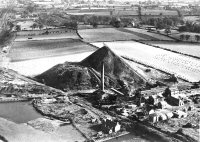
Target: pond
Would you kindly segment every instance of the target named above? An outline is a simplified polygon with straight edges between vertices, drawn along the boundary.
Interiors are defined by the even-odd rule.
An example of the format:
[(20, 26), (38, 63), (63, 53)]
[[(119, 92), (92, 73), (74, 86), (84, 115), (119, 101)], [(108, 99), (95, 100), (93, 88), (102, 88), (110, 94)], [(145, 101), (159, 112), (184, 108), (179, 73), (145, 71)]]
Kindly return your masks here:
[(0, 117), (5, 118), (9, 120), (13, 121), (17, 123), (25, 123), (31, 120), (32, 120), (43, 117), (42, 115), (35, 111), (35, 110), (31, 104), (31, 102), (12, 102), (8, 103), (0, 103)]

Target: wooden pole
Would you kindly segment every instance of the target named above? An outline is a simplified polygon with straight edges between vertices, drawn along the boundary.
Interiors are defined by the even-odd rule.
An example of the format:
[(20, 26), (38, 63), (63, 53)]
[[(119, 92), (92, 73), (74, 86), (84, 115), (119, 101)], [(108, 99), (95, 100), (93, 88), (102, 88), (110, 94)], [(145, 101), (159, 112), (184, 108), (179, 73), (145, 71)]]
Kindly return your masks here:
[(101, 90), (104, 91), (104, 63), (102, 61), (102, 65), (101, 76)]

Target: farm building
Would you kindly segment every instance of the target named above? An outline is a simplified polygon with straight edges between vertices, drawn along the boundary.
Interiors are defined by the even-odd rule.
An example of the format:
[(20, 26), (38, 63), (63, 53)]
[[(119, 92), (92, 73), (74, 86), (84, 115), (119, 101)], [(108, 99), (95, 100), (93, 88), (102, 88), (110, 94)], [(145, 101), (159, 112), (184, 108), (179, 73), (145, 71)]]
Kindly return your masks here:
[(114, 132), (117, 132), (121, 130), (121, 125), (119, 124), (120, 123), (111, 119), (105, 118), (107, 119), (103, 119), (101, 127), (102, 129), (101, 130), (105, 133), (109, 133), (110, 134)]
[(187, 113), (184, 112), (179, 110), (175, 110), (177, 111), (173, 112), (174, 117), (179, 118), (183, 118), (187, 117)]
[(170, 96), (171, 97), (167, 97), (166, 102), (167, 100), (167, 103), (173, 106), (183, 106), (184, 104), (183, 100), (179, 98), (177, 98)]
[(150, 104), (154, 105), (159, 103), (160, 102), (164, 101), (164, 97), (157, 95), (153, 95), (148, 98), (150, 99), (148, 99)]
[(171, 111), (164, 109), (160, 109), (156, 111), (155, 112), (150, 114), (149, 117), (149, 121), (153, 123), (157, 123), (155, 122), (166, 120), (173, 117), (173, 113)]

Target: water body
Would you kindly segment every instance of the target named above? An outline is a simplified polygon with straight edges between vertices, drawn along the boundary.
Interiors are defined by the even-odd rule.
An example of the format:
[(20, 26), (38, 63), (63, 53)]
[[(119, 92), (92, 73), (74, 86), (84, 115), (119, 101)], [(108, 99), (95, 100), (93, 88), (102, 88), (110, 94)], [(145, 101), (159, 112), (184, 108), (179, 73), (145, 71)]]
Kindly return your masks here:
[(0, 117), (5, 118), (14, 122), (19, 123), (25, 123), (31, 120), (32, 120), (43, 117), (42, 115), (35, 111), (35, 110), (31, 104), (30, 102), (11, 102), (9, 103), (0, 103)]
[(115, 138), (105, 141), (106, 142), (151, 142), (149, 140), (142, 138), (139, 136), (134, 135), (136, 134), (130, 133), (129, 134)]

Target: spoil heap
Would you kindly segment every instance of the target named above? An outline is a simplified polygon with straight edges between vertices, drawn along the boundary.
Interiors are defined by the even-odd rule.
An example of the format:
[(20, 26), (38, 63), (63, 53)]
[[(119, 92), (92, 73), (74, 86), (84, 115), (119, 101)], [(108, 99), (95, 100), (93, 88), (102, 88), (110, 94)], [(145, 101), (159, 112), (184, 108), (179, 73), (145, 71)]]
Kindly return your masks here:
[(72, 90), (82, 90), (87, 89), (98, 88), (100, 84), (100, 73), (102, 65), (102, 63), (104, 63), (105, 69), (105, 86), (108, 87), (121, 87), (125, 86), (129, 88), (129, 90), (133, 88), (134, 89), (142, 86), (146, 83), (145, 82), (137, 73), (118, 56), (113, 53), (108, 47), (102, 47), (79, 63), (71, 63), (65, 62), (64, 64), (60, 64), (55, 66), (54, 67), (38, 76), (34, 77), (40, 82), (42, 82), (48, 85), (65, 91)]
[(109, 49), (108, 47), (104, 46), (82, 61), (81, 60), (80, 65), (87, 67), (90, 67), (94, 69), (99, 72), (101, 71), (101, 65), (103, 61), (105, 69), (105, 74), (114, 80), (119, 82), (121, 84), (120, 82), (122, 82), (130, 87), (131, 86), (135, 88), (143, 86), (145, 82), (141, 76), (135, 71), (126, 63), (124, 62), (122, 58), (118, 56)]
[(58, 90), (55, 89), (44, 85), (44, 84), (39, 83), (24, 76), (19, 74), (16, 72), (12, 70), (3, 68), (0, 67), (0, 92), (1, 96), (4, 94), (10, 94), (14, 95), (18, 97), (22, 97), (22, 95), (25, 95), (25, 97), (28, 95), (35, 94), (33, 95), (42, 94), (62, 94), (62, 91)]

